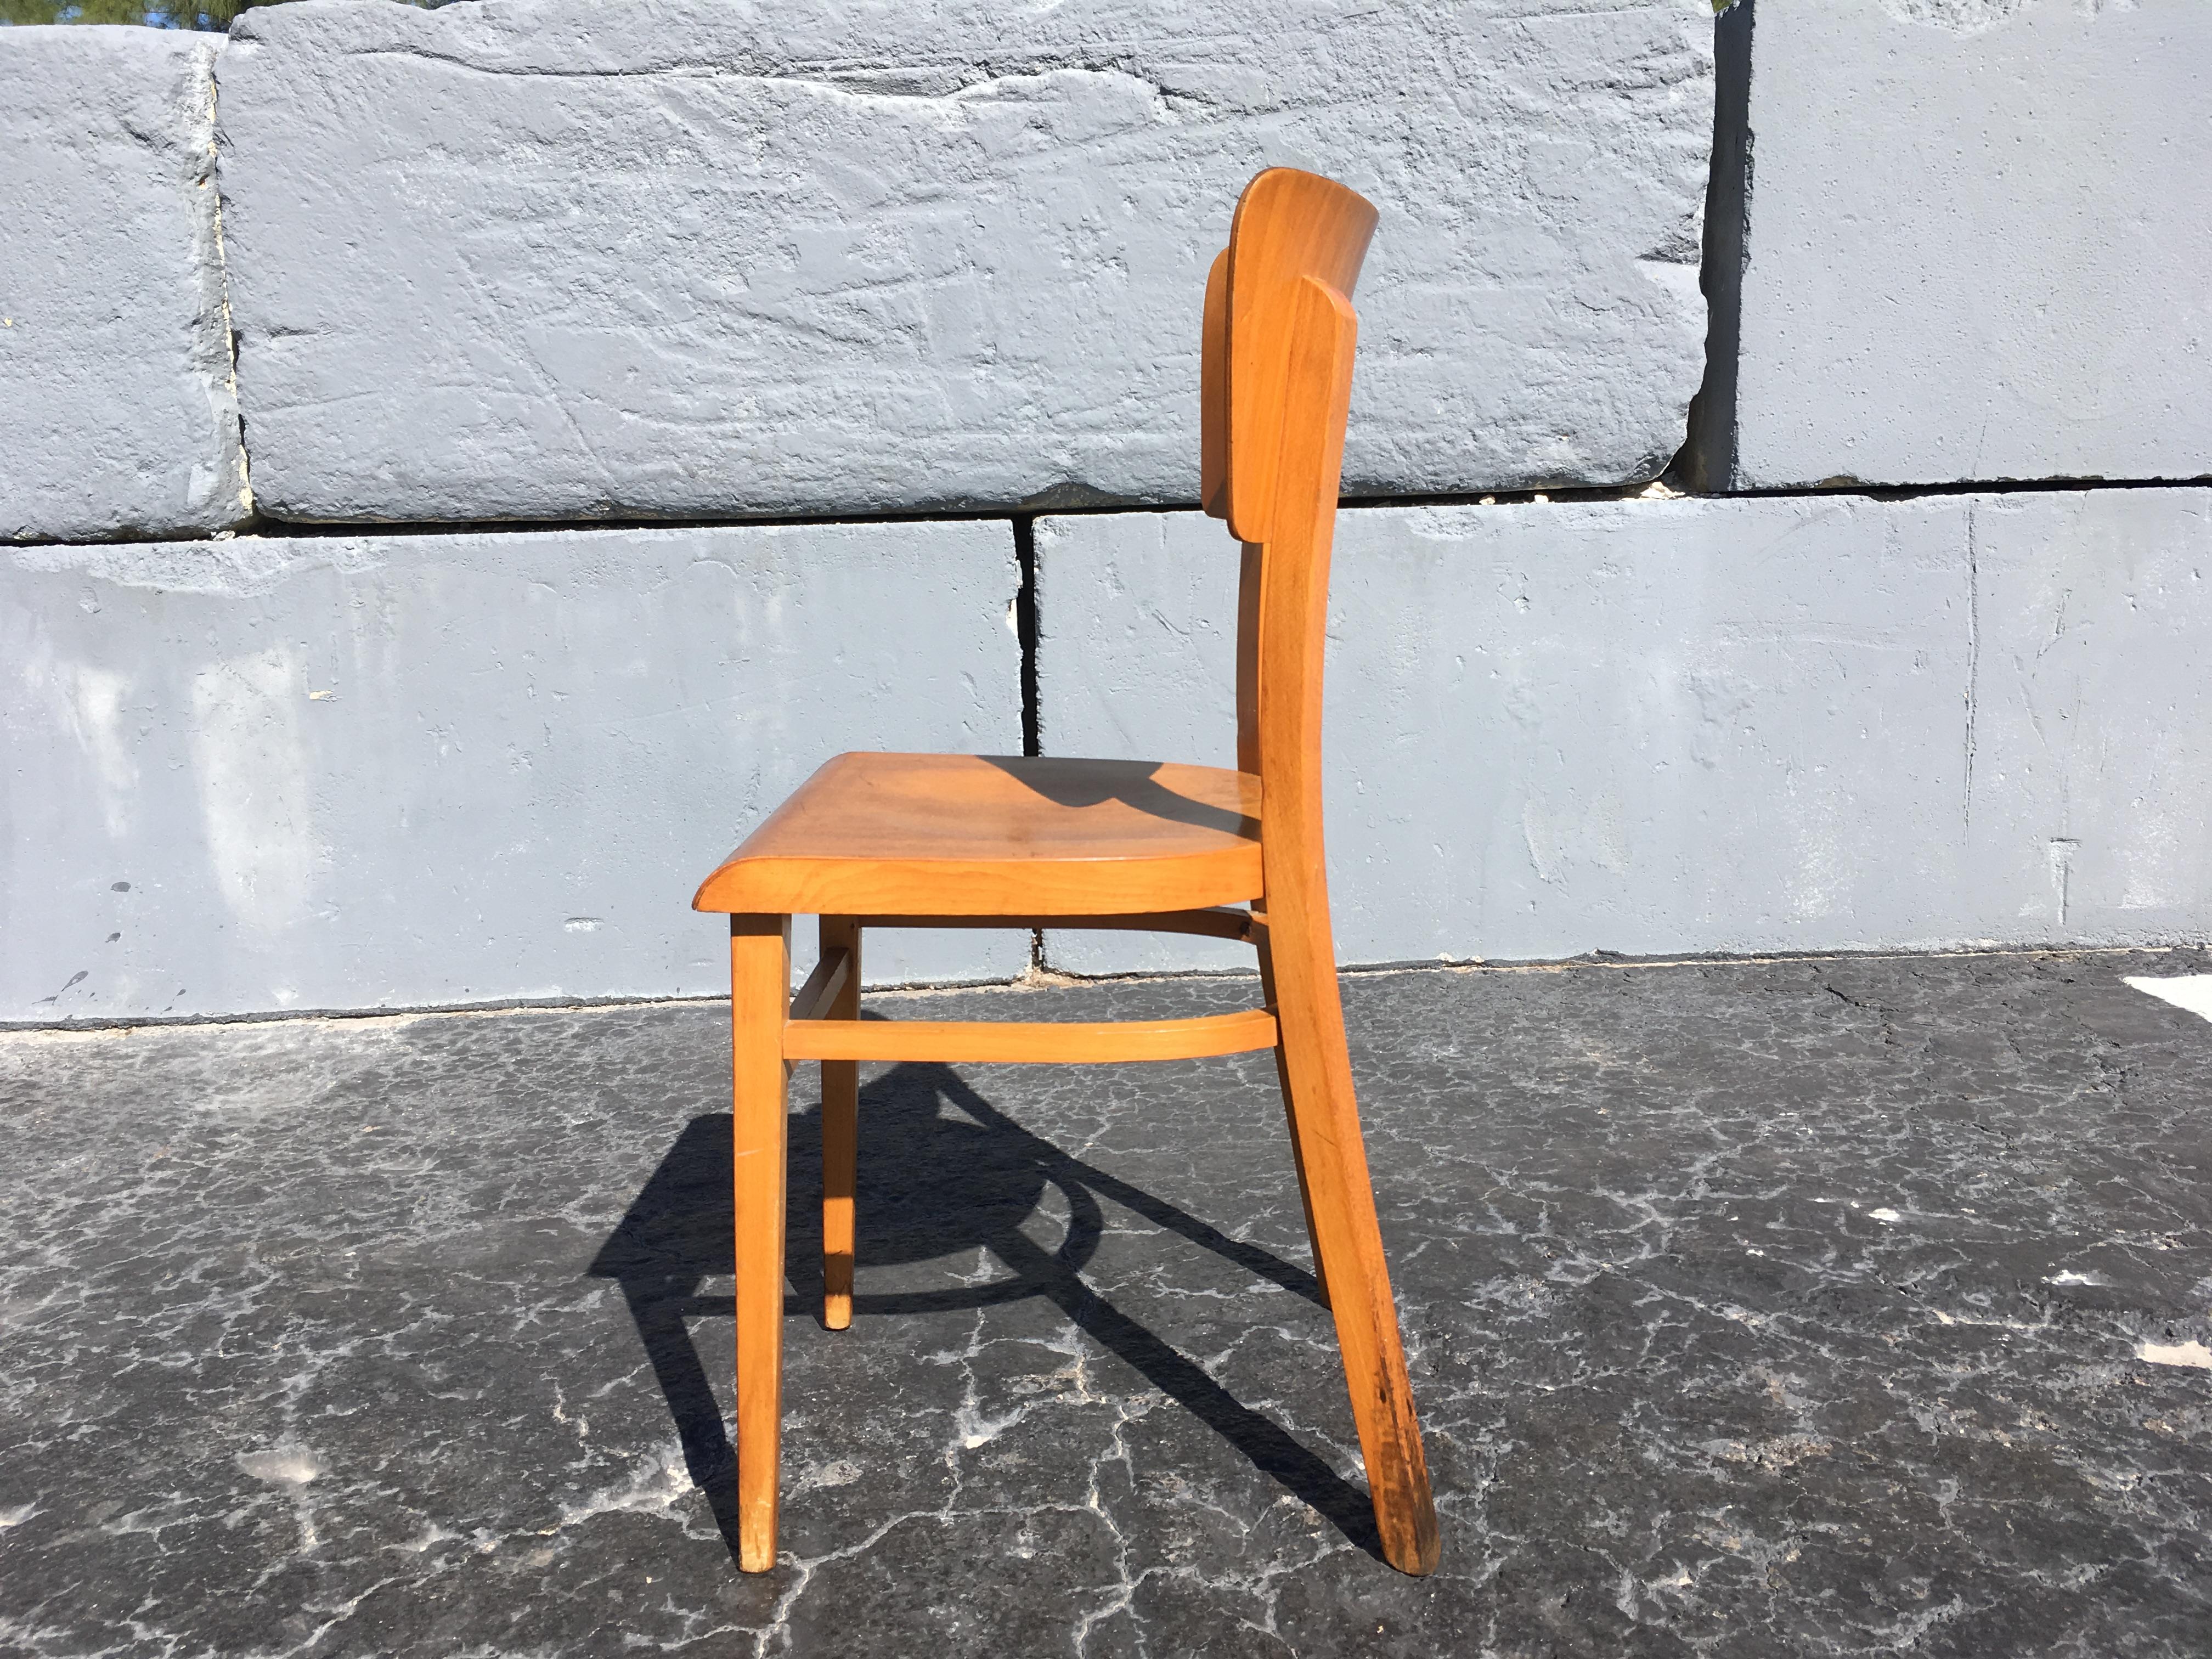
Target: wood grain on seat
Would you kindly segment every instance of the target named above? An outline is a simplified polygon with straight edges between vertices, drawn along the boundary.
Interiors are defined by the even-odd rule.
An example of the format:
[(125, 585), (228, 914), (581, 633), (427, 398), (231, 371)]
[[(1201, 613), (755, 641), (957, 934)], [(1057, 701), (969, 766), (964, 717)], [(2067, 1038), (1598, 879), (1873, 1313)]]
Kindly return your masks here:
[(693, 900), (696, 910), (745, 913), (991, 915), (1176, 910), (1249, 901), (1262, 892), (1259, 778), (1216, 767), (1113, 760), (856, 752), (840, 756), (823, 766), (705, 880)]

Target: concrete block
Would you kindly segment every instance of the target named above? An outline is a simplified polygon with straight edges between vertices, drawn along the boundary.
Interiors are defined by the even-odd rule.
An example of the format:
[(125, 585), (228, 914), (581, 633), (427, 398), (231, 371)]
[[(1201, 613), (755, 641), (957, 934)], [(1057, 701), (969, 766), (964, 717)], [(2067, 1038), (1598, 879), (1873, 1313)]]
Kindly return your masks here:
[(225, 222), (259, 501), (281, 518), (338, 520), (859, 513), (992, 503), (1195, 500), (1198, 325), (1204, 277), (1244, 180), (1269, 162), (1326, 170), (1373, 196), (1384, 217), (1360, 294), (1365, 331), (1346, 481), (1355, 493), (1401, 493), (1650, 477), (1676, 451), (1703, 362), (1704, 306), (1694, 285), (1711, 107), (1711, 31), (1706, 0), (1633, 0), (1532, 14), (1519, 0), (1427, 0), (1386, 8), (1300, 0), (1246, 26), (1164, 0), (1011, 8), (974, 1), (490, 0), (430, 12), (376, 3), (271, 6), (240, 18), (221, 68)]
[[(1325, 728), (1329, 847), (1340, 958), (1346, 962), (1923, 947), (1981, 942), (2169, 942), (2212, 928), (2212, 841), (2202, 810), (2212, 769), (2196, 742), (2212, 711), (2191, 644), (2212, 627), (2206, 490), (1875, 500), (1846, 496), (1353, 511), (1340, 516)], [(1038, 525), (1041, 721), (1046, 751), (1231, 763), (1235, 550), (1216, 523), (1193, 514), (1049, 518)], [(1176, 941), (1053, 933), (1047, 960), (1078, 973), (1249, 964), (1248, 952)]]
[(2161, 489), (2014, 495), (1974, 500), (1971, 526), (1977, 570), (1976, 667), (1966, 805), (1970, 855), (2009, 905), (2006, 936), (2148, 943), (2204, 939), (2212, 930), (2212, 681), (2205, 674), (2205, 641), (2212, 636), (2212, 490)]
[(222, 43), (207, 36), (129, 27), (69, 26), (0, 29), (0, 74), (9, 91), (0, 105), (0, 210), (7, 223), (0, 245), (0, 540), (57, 541), (200, 534), (241, 524), (250, 513), (224, 309), (215, 170), (213, 66)]
[(1759, 5), (1749, 21), (1748, 150), (1732, 459), (1724, 429), (1698, 437), (1705, 480), (1717, 487), (1774, 488), (1856, 481), (1894, 483), (2043, 478), (2186, 479), (2212, 475), (2212, 402), (2204, 396), (2212, 335), (2212, 175), (2203, 140), (2212, 124), (2212, 8), (2181, 0), (2112, 6), (2069, 0), (1828, 0)]
[[(1019, 752), (1019, 650), (1006, 620), (1018, 576), (1005, 523), (953, 523), (299, 538), (14, 550), (0, 566), (0, 663), (6, 664), (4, 865), (0, 866), (0, 1019), (40, 1020), (439, 1005), (538, 998), (714, 994), (726, 983), (726, 929), (687, 908), (696, 884), (787, 791), (836, 750), (876, 746)], [(1025, 934), (879, 935), (870, 963), (878, 981), (1009, 977), (1027, 965)]]

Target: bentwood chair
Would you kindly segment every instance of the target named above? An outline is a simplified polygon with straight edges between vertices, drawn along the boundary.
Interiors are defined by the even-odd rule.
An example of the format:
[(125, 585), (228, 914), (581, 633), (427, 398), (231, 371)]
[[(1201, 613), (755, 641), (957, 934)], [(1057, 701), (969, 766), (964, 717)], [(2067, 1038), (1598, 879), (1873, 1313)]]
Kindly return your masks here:
[[(823, 765), (703, 882), (694, 908), (730, 914), (732, 988), (739, 1553), (744, 1571), (774, 1565), (778, 1512), (788, 1071), (795, 1060), (821, 1061), (825, 1325), (841, 1330), (851, 1322), (858, 1065), (862, 1060), (1090, 1062), (1188, 1058), (1274, 1048), (1318, 1279), (1333, 1310), (1383, 1555), (1407, 1573), (1431, 1572), (1438, 1559), (1437, 1528), (1364, 1152), (1343, 1025), (1325, 884), (1320, 764), (1327, 583), (1357, 330), (1350, 295), (1377, 218), (1368, 201), (1322, 177), (1279, 167), (1261, 173), (1245, 190), (1206, 289), (1202, 360), (1202, 489), (1205, 505), (1243, 545), (1238, 633), (1237, 769), (1066, 758), (847, 753)], [(1205, 1018), (1089, 1024), (861, 1021), (861, 940), (871, 927), (950, 927), (1152, 929), (1244, 940), (1256, 947), (1265, 1006)], [(819, 916), (820, 960), (794, 998), (788, 990), (793, 914)]]

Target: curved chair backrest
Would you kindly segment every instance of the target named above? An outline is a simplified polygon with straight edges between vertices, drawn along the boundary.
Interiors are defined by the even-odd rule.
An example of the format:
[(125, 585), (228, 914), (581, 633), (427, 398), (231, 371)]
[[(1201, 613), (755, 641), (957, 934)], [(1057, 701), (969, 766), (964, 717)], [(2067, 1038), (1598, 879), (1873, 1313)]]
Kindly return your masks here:
[(1320, 691), (1328, 564), (1357, 329), (1349, 300), (1378, 218), (1376, 208), (1354, 191), (1316, 174), (1273, 167), (1255, 176), (1238, 202), (1228, 247), (1214, 262), (1206, 289), (1202, 364), (1201, 491), (1204, 504), (1245, 546), (1239, 615), (1238, 769), (1261, 775), (1266, 825), (1308, 817), (1318, 855)]
[(1232, 534), (1246, 544), (1269, 542), (1282, 443), (1291, 428), (1330, 418), (1312, 397), (1314, 388), (1291, 384), (1289, 344), (1300, 280), (1312, 278), (1349, 302), (1377, 220), (1377, 210), (1355, 191), (1319, 175), (1280, 167), (1264, 170), (1247, 186), (1235, 211), (1229, 246), (1218, 259), (1208, 289), (1205, 380), (1220, 379), (1219, 395), (1204, 399), (1210, 428), (1201, 454), (1218, 457), (1222, 476), (1204, 481), (1207, 510), (1227, 519)]

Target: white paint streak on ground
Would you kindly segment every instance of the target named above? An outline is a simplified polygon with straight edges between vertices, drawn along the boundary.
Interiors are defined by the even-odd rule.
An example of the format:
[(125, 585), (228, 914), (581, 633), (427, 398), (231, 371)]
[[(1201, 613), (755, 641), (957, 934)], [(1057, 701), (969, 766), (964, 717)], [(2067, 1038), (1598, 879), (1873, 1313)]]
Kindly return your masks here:
[(2176, 1344), (2157, 1344), (2146, 1341), (2138, 1345), (2136, 1356), (2140, 1360), (2157, 1364), (2194, 1368), (2212, 1370), (2212, 1350), (2201, 1340)]
[(563, 1503), (560, 1526), (566, 1528), (603, 1514), (629, 1512), (646, 1515), (667, 1515), (693, 1489), (679, 1448), (669, 1448), (640, 1460), (626, 1480), (603, 1488), (580, 1503)]
[(2209, 1020), (2212, 1020), (2212, 975), (2156, 976), (2125, 976), (2123, 981), (2130, 987)]
[(241, 1471), (252, 1477), (279, 1486), (298, 1488), (311, 1483), (326, 1471), (323, 1462), (310, 1449), (295, 1444), (239, 1455), (235, 1462)]

